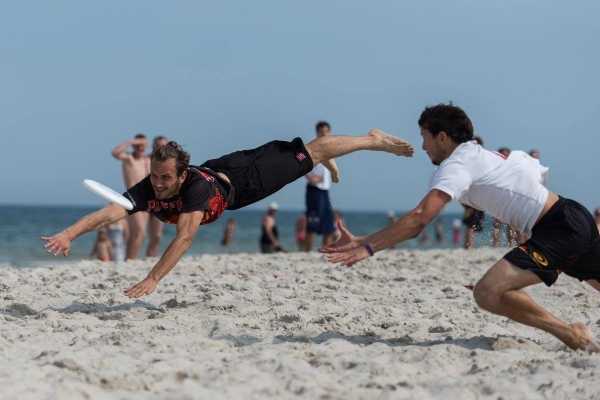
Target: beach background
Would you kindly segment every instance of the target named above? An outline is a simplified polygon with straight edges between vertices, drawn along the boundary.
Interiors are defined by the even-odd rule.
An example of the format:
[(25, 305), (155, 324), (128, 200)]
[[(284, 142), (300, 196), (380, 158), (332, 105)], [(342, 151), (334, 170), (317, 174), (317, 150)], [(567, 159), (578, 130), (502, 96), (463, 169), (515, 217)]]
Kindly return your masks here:
[[(122, 291), (143, 278), (157, 261), (152, 258), (118, 264), (87, 259), (95, 236), (92, 232), (73, 243), (72, 257), (50, 257), (44, 250), (39, 236), (56, 233), (100, 205), (100, 200), (79, 184), (87, 177), (124, 191), (121, 164), (110, 156), (111, 148), (141, 132), (152, 138), (161, 134), (182, 144), (196, 165), (236, 150), (253, 148), (272, 140), (313, 139), (315, 122), (327, 119), (336, 134), (360, 135), (376, 127), (410, 141), (417, 151), (411, 159), (366, 151), (339, 158), (342, 181), (331, 190), (332, 203), (355, 234), (369, 233), (388, 225), (388, 209), (400, 216), (422, 200), (435, 167), (422, 150), (418, 119), (424, 107), (450, 101), (466, 110), (487, 149), (540, 150), (541, 163), (550, 168), (549, 189), (593, 209), (600, 206), (598, 178), (599, 53), (600, 1), (584, 0), (576, 2), (437, 0), (207, 2), (162, 2), (142, 0), (89, 2), (58, 0), (47, 2), (4, 2), (0, 19), (0, 88), (0, 400), (74, 399), (384, 399), (600, 399), (600, 356), (567, 350), (555, 337), (477, 309), (469, 289), (508, 248), (490, 248), (490, 222), (487, 218), (474, 250), (453, 249), (449, 241), (452, 220), (463, 217), (461, 207), (454, 202), (441, 217), (446, 242), (437, 245), (431, 226), (426, 246), (414, 239), (349, 268), (326, 264), (319, 252), (297, 253), (293, 235), (296, 218), (303, 212), (305, 182), (301, 179), (249, 209), (227, 213), (215, 223), (202, 227), (191, 249), (151, 295), (132, 301)], [(527, 290), (538, 302), (568, 322), (582, 321), (600, 338), (600, 294), (581, 282), (562, 276), (551, 289), (538, 285)], [(257, 254), (261, 218), (271, 200), (279, 203), (278, 224), (288, 254)], [(224, 224), (230, 216), (238, 222), (232, 247), (220, 247)], [(173, 237), (173, 226), (167, 228), (160, 249)]]
[[(88, 213), (95, 211), (99, 207), (85, 206), (30, 206), (0, 205), (0, 264), (22, 267), (42, 266), (46, 263), (57, 262), (44, 249), (40, 236), (54, 234)], [(246, 210), (228, 211), (216, 222), (202, 226), (188, 254), (192, 255), (226, 253), (252, 253), (259, 252), (260, 228), (264, 210)], [(349, 211), (342, 211), (345, 222), (352, 232), (358, 235), (369, 234), (388, 225), (387, 212)], [(440, 216), (439, 221), (444, 229), (444, 242), (435, 242), (434, 225), (427, 227), (428, 240), (424, 243), (414, 239), (399, 245), (398, 248), (414, 249), (445, 248), (454, 248), (452, 241), (452, 224), (455, 219), (462, 219), (462, 213), (448, 213)], [(296, 252), (297, 248), (295, 241), (295, 222), (304, 211), (279, 210), (277, 214), (277, 221), (282, 243), (287, 251)], [(63, 261), (68, 263), (88, 258), (96, 237), (96, 232), (90, 232), (73, 242), (71, 256)], [(236, 231), (231, 245), (223, 248), (221, 241), (225, 224), (230, 217), (236, 220)], [(483, 224), (484, 230), (476, 235), (476, 246), (490, 245), (491, 220), (487, 217)], [(161, 245), (162, 252), (174, 237), (175, 225), (166, 225)], [(320, 246), (322, 236), (316, 236), (314, 250)], [(461, 247), (465, 227), (461, 225)], [(397, 211), (396, 216), (402, 215)], [(503, 235), (502, 241), (506, 243)]]

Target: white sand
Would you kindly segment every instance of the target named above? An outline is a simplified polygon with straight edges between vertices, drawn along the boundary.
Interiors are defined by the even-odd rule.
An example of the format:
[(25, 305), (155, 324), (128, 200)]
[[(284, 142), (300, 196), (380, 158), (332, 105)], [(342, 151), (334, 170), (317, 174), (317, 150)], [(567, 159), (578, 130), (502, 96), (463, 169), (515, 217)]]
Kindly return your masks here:
[[(156, 293), (140, 301), (129, 301), (121, 291), (144, 276), (153, 263), (147, 260), (119, 266), (88, 261), (66, 266), (58, 258), (52, 268), (24, 269), (0, 267), (0, 399), (193, 399), (271, 399), (294, 398), (327, 399), (482, 399), (551, 399), (600, 398), (600, 356), (571, 351), (549, 335), (478, 310), (469, 291), (462, 286), (474, 283), (503, 252), (486, 249), (473, 251), (395, 251), (382, 253), (350, 269), (327, 265), (318, 254), (235, 255), (186, 258), (163, 282)], [(598, 331), (600, 293), (564, 275), (552, 289), (539, 284), (529, 292), (564, 320), (585, 322)]]

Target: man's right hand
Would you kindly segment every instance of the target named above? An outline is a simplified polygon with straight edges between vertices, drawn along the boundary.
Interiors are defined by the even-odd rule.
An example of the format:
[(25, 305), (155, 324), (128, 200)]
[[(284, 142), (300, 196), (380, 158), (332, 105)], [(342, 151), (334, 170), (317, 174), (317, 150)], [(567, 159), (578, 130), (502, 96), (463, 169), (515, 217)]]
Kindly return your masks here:
[(47, 252), (56, 256), (62, 253), (65, 257), (69, 255), (70, 251), (71, 241), (64, 231), (49, 237), (43, 236), (40, 238), (45, 242), (44, 246)]
[(334, 243), (330, 245), (322, 247), (320, 251), (324, 253), (334, 253), (343, 252), (357, 248), (362, 246), (362, 238), (354, 235), (348, 229), (342, 221), (337, 221), (337, 226), (340, 231), (341, 235), (339, 239)]

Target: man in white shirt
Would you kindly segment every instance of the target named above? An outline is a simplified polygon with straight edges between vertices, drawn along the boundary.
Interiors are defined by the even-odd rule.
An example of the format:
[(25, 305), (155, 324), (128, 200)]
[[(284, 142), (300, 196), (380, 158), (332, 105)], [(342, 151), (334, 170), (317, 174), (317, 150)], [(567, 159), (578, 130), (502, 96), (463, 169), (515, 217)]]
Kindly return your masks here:
[[(333, 243), (336, 230), (334, 220), (334, 214), (329, 195), (329, 191), (333, 181), (339, 182), (339, 171), (334, 159), (330, 159), (327, 167), (322, 163), (315, 165), (311, 172), (306, 175), (307, 182), (306, 193), (306, 207), (307, 229), (305, 241), (304, 240), (305, 251), (311, 251), (313, 240), (315, 234), (319, 234), (323, 236), (323, 246)], [(321, 137), (331, 135), (331, 127), (329, 123), (325, 121), (319, 121), (315, 127), (317, 137)]]
[(474, 288), (474, 296), (477, 303), (483, 309), (553, 334), (572, 349), (582, 349), (598, 352), (600, 348), (593, 342), (590, 330), (582, 323), (569, 324), (559, 319), (539, 305), (522, 289), (543, 282), (550, 287), (561, 272), (587, 282), (600, 291), (600, 236), (592, 215), (582, 206), (575, 201), (560, 197), (543, 186), (548, 169), (524, 152), (514, 150), (506, 160), (497, 153), (485, 149), (474, 142), (472, 123), (463, 110), (455, 106), (441, 104), (424, 109), (419, 120), (424, 149), (433, 163), (439, 166), (431, 181), (430, 190), (414, 210), (391, 226), (366, 237), (355, 237), (345, 227), (341, 227), (343, 236), (334, 245), (324, 248), (329, 261), (349, 266), (399, 242), (415, 237), (438, 215), (450, 200), (455, 199), (464, 204), (487, 213), (528, 236), (528, 240), (511, 251), (490, 268)]

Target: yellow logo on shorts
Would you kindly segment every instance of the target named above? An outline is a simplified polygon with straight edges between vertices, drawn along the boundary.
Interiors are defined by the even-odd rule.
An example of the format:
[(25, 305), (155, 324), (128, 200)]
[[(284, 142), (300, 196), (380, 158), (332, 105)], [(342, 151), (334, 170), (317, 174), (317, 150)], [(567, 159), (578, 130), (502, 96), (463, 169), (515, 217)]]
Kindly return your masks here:
[(531, 254), (531, 256), (536, 263), (537, 264), (542, 267), (546, 267), (550, 264), (549, 263), (546, 257), (541, 253), (535, 250), (533, 250)]

